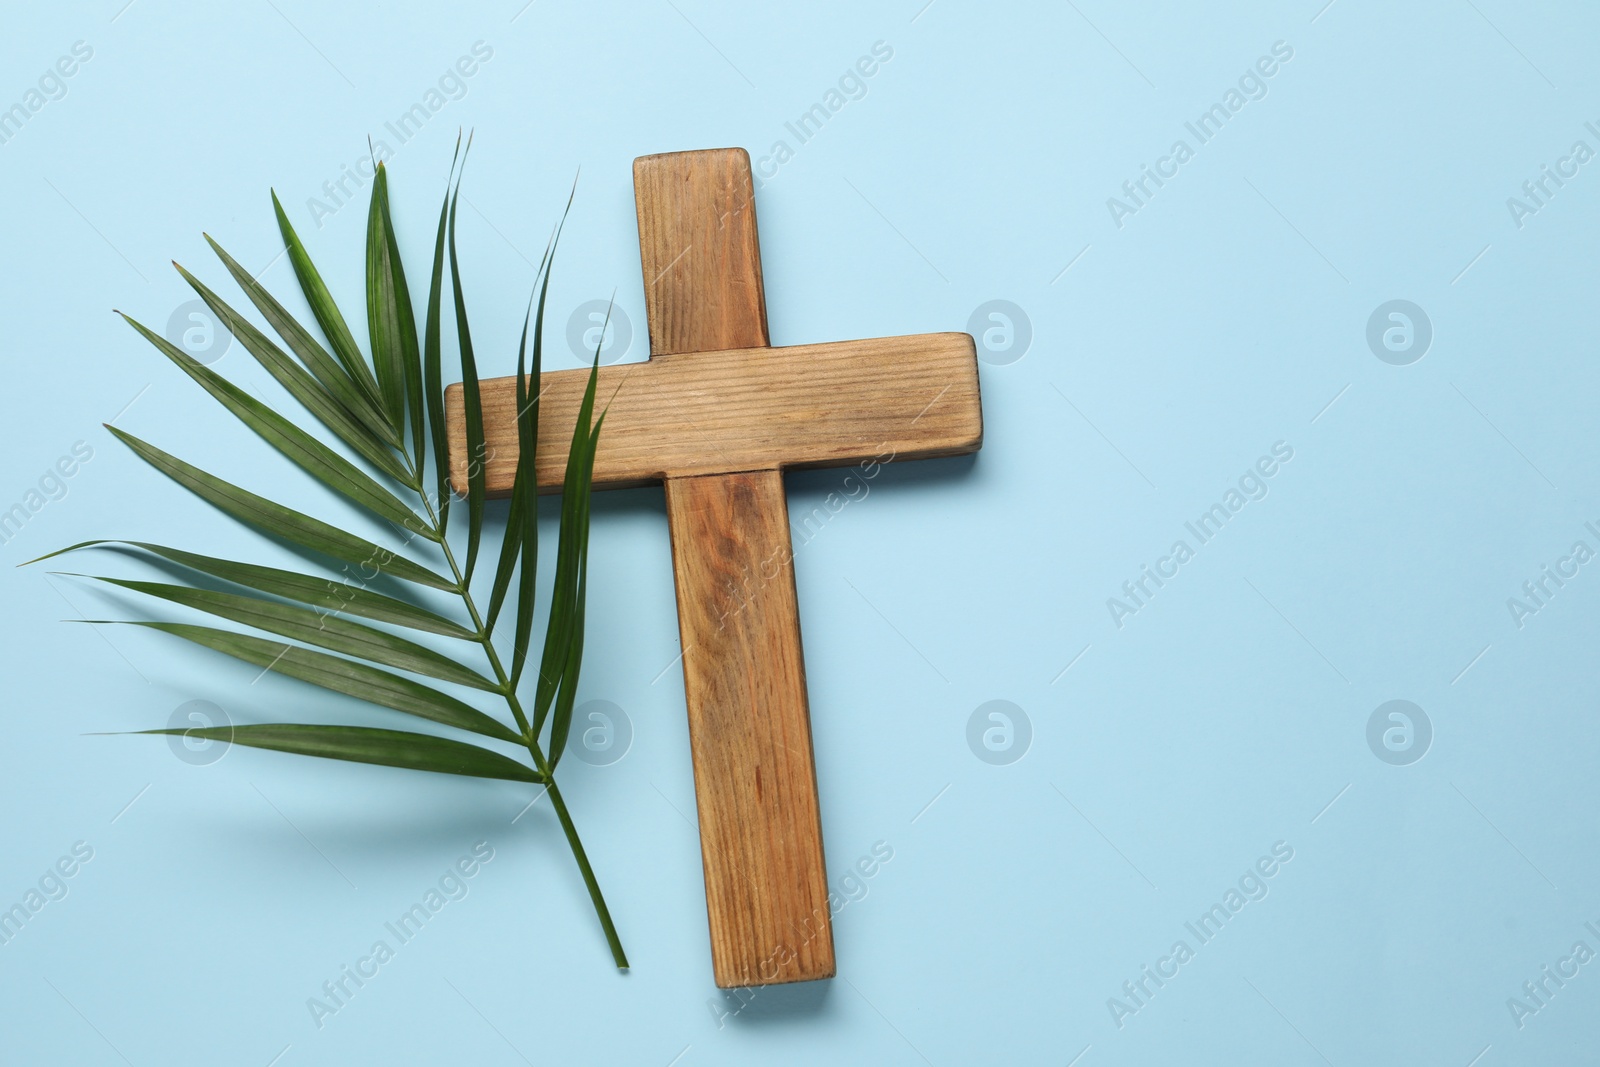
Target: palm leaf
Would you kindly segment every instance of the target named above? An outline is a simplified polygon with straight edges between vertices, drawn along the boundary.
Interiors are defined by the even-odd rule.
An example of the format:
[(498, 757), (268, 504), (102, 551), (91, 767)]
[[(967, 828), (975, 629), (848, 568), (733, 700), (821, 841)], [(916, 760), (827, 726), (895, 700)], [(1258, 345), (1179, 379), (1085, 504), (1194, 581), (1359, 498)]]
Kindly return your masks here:
[(236, 282), (305, 367), (333, 398), (381, 439), (392, 446), (400, 445), (398, 431), (365, 391), (357, 385), (311, 334), (247, 271), (207, 234), (206, 239)]
[(508, 527), (502, 542), (492, 587), (488, 610), (484, 620), (484, 633), (492, 633), (508, 592), (521, 551), (522, 541), (520, 536), (513, 536), (513, 526), (510, 517), (521, 514), (527, 489), (518, 477), (514, 482), (508, 510)]
[(422, 520), (397, 498), (343, 457), (247, 393), (132, 318), (122, 316), (129, 324), (252, 430), (298, 466), (320, 482), (381, 518), (410, 530), (426, 533)]
[[(597, 346), (579, 417), (574, 428), (573, 446), (584, 440), (581, 467), (574, 480), (570, 452), (566, 490), (576, 496), (573, 523), (562, 530), (562, 542), (558, 549), (558, 577), (560, 572), (560, 553), (570, 535), (576, 546), (576, 578), (567, 633), (557, 639), (566, 642), (566, 657), (559, 665), (560, 675), (554, 702), (549, 748), (549, 765), (553, 770), (564, 752), (570, 730), (580, 671), (584, 639), (590, 504), (594, 461), (605, 416), (603, 411), (588, 434), (584, 432), (594, 405), (601, 341)], [(536, 705), (535, 734), (542, 725), (543, 703)], [(610, 308), (602, 327), (602, 339), (610, 314)], [(546, 656), (552, 652), (547, 634)], [(547, 672), (541, 663), (541, 682)], [(553, 611), (550, 629), (555, 630)]]
[[(462, 374), (462, 387), (468, 487), (467, 497), (469, 524), (465, 579), (469, 583), (474, 572), (480, 545), (486, 489), (486, 451), (480, 387), (458, 260), (456, 240), (456, 222), (460, 191), (459, 178), (449, 206), (448, 239), (452, 287)], [(498, 603), (490, 608), (488, 627), (492, 629), (494, 616), (498, 613)]]
[(381, 410), (381, 403), (376, 382), (342, 314), (336, 305), (273, 190), (272, 197), (275, 213), (290, 261), (304, 296), (336, 355), (368, 400), (374, 412)]
[[(574, 526), (578, 542), (576, 587), (573, 602), (567, 654), (553, 711), (549, 750), (550, 767), (554, 769), (564, 752), (571, 725), (581, 666), (584, 641), (586, 606), (586, 582), (591, 494), (590, 490), (595, 453), (605, 417), (603, 411), (590, 434), (584, 458), (584, 468), (579, 477), (580, 511)], [(591, 403), (596, 376), (592, 370), (589, 390)], [(597, 351), (595, 370), (599, 367)]]
[[(546, 785), (617, 966), (626, 970), (626, 956), (575, 827), (552, 775), (570, 734), (584, 642), (590, 496), (594, 457), (605, 415), (593, 418), (598, 358), (592, 370), (567, 461), (552, 604), (531, 725), (516, 688), (528, 659), (538, 560), (536, 456), (543, 332), (553, 254), (574, 196), (570, 196), (535, 276), (538, 288), (525, 313), (517, 360), (517, 468), (506, 535), (501, 545), (486, 622), (481, 620), (469, 586), (481, 540), (487, 459), (481, 398), (456, 239), (461, 183), (453, 161), (437, 225), (421, 343), (390, 208), (386, 169), (376, 161), (364, 256), (370, 365), (274, 193), (274, 211), (288, 257), (326, 346), (214, 241), (206, 239), (287, 350), (179, 266), (180, 273), (249, 353), (354, 456), (341, 452), (130, 318), (136, 330), (259, 437), (313, 478), (369, 512), (437, 544), (452, 578), (347, 531), (229, 483), (115, 427), (106, 427), (147, 462), (198, 497), (253, 529), (325, 558), (344, 572), (335, 578), (230, 560), (145, 542), (85, 541), (51, 554), (118, 545), (186, 569), (175, 582), (98, 577), (98, 581), (278, 637), (178, 622), (129, 620), (126, 624), (162, 632), (334, 693), (528, 749), (531, 767), (484, 748), (437, 736), (365, 727), (280, 723), (221, 728), (154, 730), (309, 756)], [(468, 549), (463, 573), (446, 538), (450, 468), (442, 388), (443, 272), (447, 244), (466, 413)], [(472, 627), (364, 585), (379, 573), (459, 595)], [(407, 637), (356, 619), (479, 643), (493, 678)], [(500, 695), (517, 729), (417, 679), (415, 675)], [(516, 577), (516, 647), (508, 673), (490, 637)], [(427, 521), (390, 486), (355, 464), (354, 455), (419, 496)], [(541, 728), (549, 718), (551, 756), (543, 752)], [(438, 507), (425, 486), (431, 457)]]
[[(444, 408), (441, 359), (441, 298), (445, 240), (450, 184), (448, 180), (438, 222), (424, 331), (423, 368), (423, 385), (426, 396), (426, 413), (431, 433), (440, 532), (447, 529), (451, 493), (448, 488), (449, 455)], [(457, 154), (461, 144), (458, 135)]]
[(37, 562), (70, 552), (91, 547), (126, 546), (137, 548), (196, 571), (260, 592), (312, 605), (322, 614), (333, 612), (370, 618), (382, 622), (463, 640), (477, 640), (477, 633), (428, 610), (376, 592), (363, 586), (266, 566), (226, 560), (146, 542), (101, 539), (82, 542), (28, 561)]
[(535, 734), (539, 732), (566, 671), (577, 628), (581, 626), (583, 589), (581, 580), (588, 539), (589, 484), (592, 476), (593, 452), (598, 442), (598, 424), (590, 429), (597, 385), (598, 357), (597, 353), (574, 426), (563, 490), (563, 502), (557, 556), (557, 567), (543, 654), (537, 679), (533, 725)]
[(366, 625), (299, 606), (232, 593), (164, 583), (79, 575), (151, 596), (309, 644), (381, 664), (465, 686), (492, 692), (500, 692), (500, 686), (448, 657), (409, 640)]
[(400, 578), (442, 590), (456, 590), (455, 583), (369, 541), (237, 487), (203, 471), (109, 424), (106, 428), (158, 470), (224, 512), (254, 528), (354, 566), (369, 566)]
[[(516, 606), (511, 684), (516, 689), (526, 662), (533, 618), (534, 590), (537, 571), (538, 541), (536, 469), (532, 459), (536, 447), (539, 398), (537, 390), (540, 374), (539, 329), (535, 330), (533, 365), (531, 379), (525, 369), (529, 321), (525, 316), (519, 348), (516, 375), (516, 420), (519, 443), (519, 457), (513, 487), (521, 486), (520, 509), (508, 514), (506, 538), (516, 537), (520, 542), (519, 593)], [(542, 320), (544, 295), (547, 291), (551, 270), (547, 262), (539, 298), (539, 312)]]
[(367, 242), (367, 287), (369, 328), (380, 390), (391, 422), (402, 435), (409, 414), (412, 427), (412, 453), (420, 470), (422, 461), (424, 432), (421, 381), (421, 359), (413, 310), (390, 215), (386, 168), (378, 163), (370, 203)]
[[(523, 739), (500, 722), (457, 699), (416, 682), (365, 664), (290, 644), (214, 628), (189, 624), (147, 621), (127, 621), (119, 624), (138, 626), (168, 633), (260, 667), (371, 703), (432, 721), (516, 744)], [(118, 624), (107, 620), (84, 620), (100, 624)]]
[(544, 775), (495, 752), (458, 741), (421, 734), (374, 728), (283, 723), (190, 729), (162, 729), (136, 732), (143, 735), (179, 735), (309, 756), (449, 774), (535, 783), (547, 782)]
[(174, 266), (253, 357), (298, 401), (341, 440), (375, 466), (403, 484), (410, 484), (412, 476), (398, 460), (393, 452), (392, 433), (380, 412), (369, 419), (359, 418), (326, 391), (319, 382), (223, 300), (182, 267)]
[[(515, 628), (512, 679), (513, 689), (518, 683), (527, 660), (532, 627), (538, 554), (538, 523), (536, 462), (542, 374), (542, 345), (544, 316), (556, 249), (575, 195), (575, 186), (540, 263), (544, 277), (538, 293), (534, 324), (531, 367), (525, 376), (523, 361), (527, 346), (528, 322), (525, 316), (516, 377), (517, 397), (518, 464), (514, 483), (524, 486), (519, 508), (509, 516), (506, 536), (510, 538), (514, 529), (520, 532), (522, 564)], [(563, 523), (574, 501), (564, 495), (562, 509)], [(553, 600), (552, 612), (559, 606)]]

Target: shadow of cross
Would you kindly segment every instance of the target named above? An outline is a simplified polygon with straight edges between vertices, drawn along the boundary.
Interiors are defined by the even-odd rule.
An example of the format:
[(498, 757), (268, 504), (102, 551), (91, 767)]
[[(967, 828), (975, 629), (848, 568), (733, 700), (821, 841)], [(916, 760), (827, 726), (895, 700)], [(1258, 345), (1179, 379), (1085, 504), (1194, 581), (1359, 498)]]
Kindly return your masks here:
[[(593, 468), (595, 489), (664, 483), (673, 559), (714, 973), (717, 986), (728, 988), (828, 978), (835, 968), (783, 469), (958, 455), (978, 450), (982, 433), (975, 345), (967, 334), (947, 333), (773, 348), (769, 345), (749, 158), (742, 148), (641, 156), (633, 165), (651, 355), (647, 362), (600, 367), (598, 397), (612, 399)], [(583, 368), (542, 374), (537, 466), (540, 491), (560, 491), (571, 432), (589, 372)], [(514, 377), (482, 382), (488, 491), (505, 496), (512, 488), (517, 454)], [(446, 396), (453, 486), (465, 493), (467, 460), (460, 385)]]

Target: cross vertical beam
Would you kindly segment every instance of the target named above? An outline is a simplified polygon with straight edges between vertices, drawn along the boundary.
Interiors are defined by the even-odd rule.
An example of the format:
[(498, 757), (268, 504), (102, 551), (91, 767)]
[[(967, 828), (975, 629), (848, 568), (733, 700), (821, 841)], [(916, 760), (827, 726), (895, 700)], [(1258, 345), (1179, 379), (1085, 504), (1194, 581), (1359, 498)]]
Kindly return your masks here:
[[(664, 479), (673, 557), (714, 973), (717, 985), (727, 987), (829, 978), (835, 966), (786, 499), (781, 472), (774, 468)], [(730, 349), (764, 348), (769, 345), (749, 158), (742, 149), (641, 156), (634, 169), (651, 359)], [(692, 443), (695, 426), (680, 427)]]

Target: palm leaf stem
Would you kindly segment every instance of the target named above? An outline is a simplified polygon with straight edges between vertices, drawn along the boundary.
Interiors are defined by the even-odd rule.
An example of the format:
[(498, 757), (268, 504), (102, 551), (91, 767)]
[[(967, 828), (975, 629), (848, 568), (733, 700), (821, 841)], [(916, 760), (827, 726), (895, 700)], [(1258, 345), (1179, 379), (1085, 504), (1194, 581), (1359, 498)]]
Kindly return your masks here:
[[(585, 884), (617, 967), (626, 971), (629, 964), (605, 900), (576, 828), (539, 741), (532, 731), (528, 719), (476, 605), (466, 581), (447, 540), (441, 536), (439, 542), (479, 642), (482, 646), (536, 768), (547, 780), (546, 790)], [(423, 492), (422, 499), (430, 523), (437, 529), (439, 522), (432, 503)]]

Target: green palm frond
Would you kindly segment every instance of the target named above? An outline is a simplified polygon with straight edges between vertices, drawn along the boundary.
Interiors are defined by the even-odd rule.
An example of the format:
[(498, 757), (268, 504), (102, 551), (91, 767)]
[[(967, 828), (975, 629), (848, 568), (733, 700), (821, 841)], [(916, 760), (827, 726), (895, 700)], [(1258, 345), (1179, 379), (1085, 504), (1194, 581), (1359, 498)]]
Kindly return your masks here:
[[(364, 354), (274, 193), (272, 206), (290, 264), (315, 320), (315, 330), (300, 323), (218, 244), (207, 237), (223, 266), (278, 339), (270, 338), (186, 269), (174, 266), (242, 346), (341, 445), (342, 452), (129, 316), (130, 325), (219, 404), (288, 461), (360, 511), (398, 528), (432, 558), (418, 559), (345, 530), (346, 522), (320, 519), (226, 481), (116, 426), (107, 428), (147, 463), (200, 499), (261, 534), (307, 551), (326, 562), (327, 574), (282, 569), (138, 541), (93, 540), (40, 556), (109, 548), (163, 561), (181, 580), (155, 583), (93, 574), (81, 576), (256, 632), (148, 619), (120, 621), (176, 636), (244, 662), (385, 709), (513, 746), (526, 754), (526, 763), (489, 748), (436, 734), (379, 728), (281, 722), (186, 731), (193, 736), (300, 755), (542, 785), (547, 790), (619, 968), (627, 959), (553, 774), (567, 741), (582, 655), (591, 480), (603, 415), (595, 416), (598, 351), (572, 437), (564, 485), (549, 615), (529, 712), (520, 691), (533, 637), (538, 551), (535, 471), (544, 313), (564, 210), (537, 274), (517, 353), (518, 457), (513, 492), (486, 613), (480, 612), (471, 587), (482, 536), (485, 492), (483, 414), (455, 235), (464, 151), (458, 141), (436, 227), (427, 296), (420, 335), (391, 214), (386, 167), (376, 165), (367, 226), (365, 273), (370, 354)], [(463, 384), (467, 462), (466, 566), (459, 565), (449, 536), (450, 490), (443, 393), (444, 279), (447, 263)], [(452, 594), (459, 599), (459, 620), (350, 580), (352, 569)], [(480, 668), (427, 647), (395, 630), (446, 637), (478, 646)], [(417, 679), (445, 682), (497, 698), (509, 721)], [(508, 606), (515, 619), (509, 665), (492, 639), (495, 621)]]

